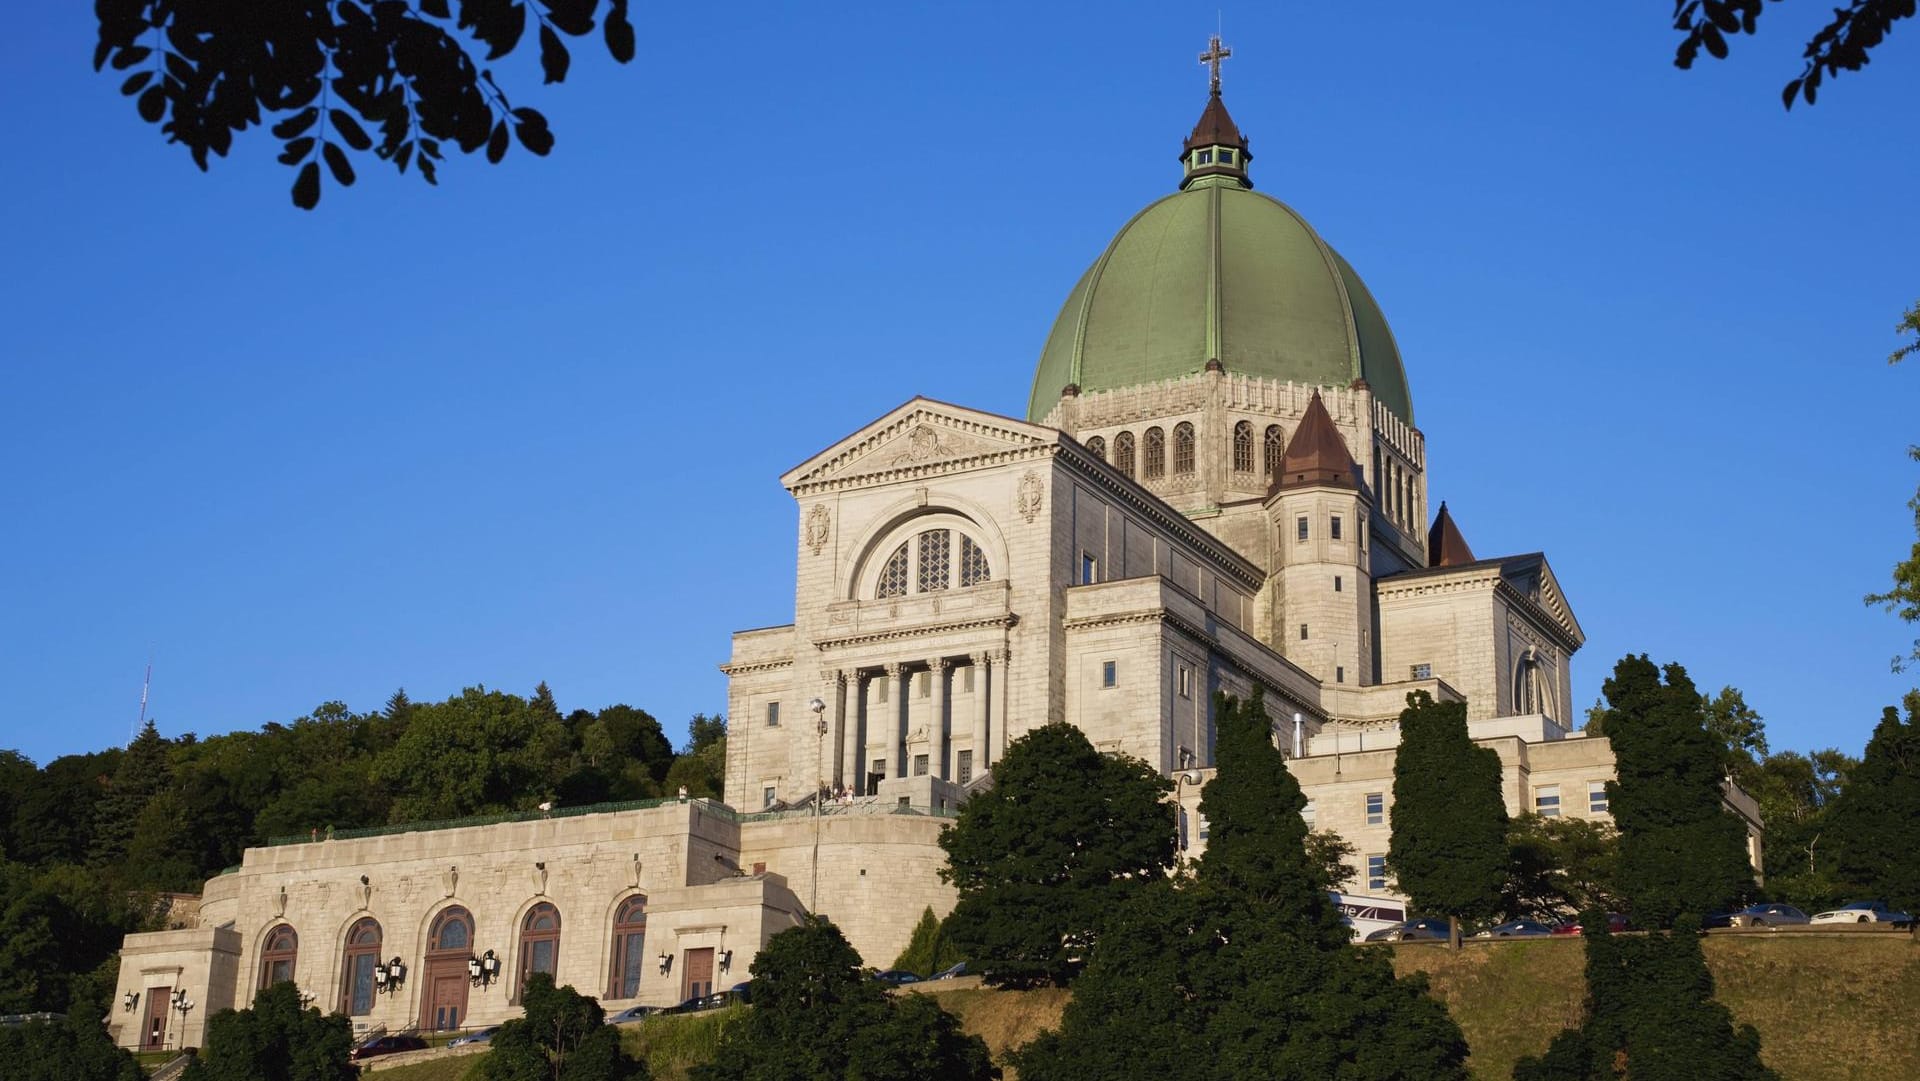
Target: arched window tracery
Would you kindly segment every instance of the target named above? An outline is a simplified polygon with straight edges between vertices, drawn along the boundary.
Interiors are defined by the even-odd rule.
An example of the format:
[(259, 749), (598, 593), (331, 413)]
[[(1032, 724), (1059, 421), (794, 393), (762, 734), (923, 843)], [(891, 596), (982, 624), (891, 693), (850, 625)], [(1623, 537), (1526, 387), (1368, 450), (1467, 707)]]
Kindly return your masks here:
[(537, 973), (543, 973), (551, 977), (557, 976), (557, 959), (561, 928), (560, 914), (554, 904), (542, 902), (531, 908), (522, 923), (520, 947), (520, 987), (523, 994), (527, 979)]
[(1264, 474), (1271, 480), (1280, 476), (1285, 451), (1285, 443), (1281, 428), (1277, 425), (1269, 425), (1264, 432), (1263, 457)]
[(381, 925), (369, 916), (358, 920), (350, 927), (345, 938), (341, 1004), (341, 1012), (351, 1016), (365, 1015), (372, 1011), (375, 998), (374, 967), (379, 964), (382, 941)]
[(1116, 435), (1114, 441), (1114, 454), (1113, 465), (1131, 479), (1135, 472), (1135, 442), (1133, 433), (1124, 430)]
[(264, 989), (277, 983), (294, 980), (298, 948), (298, 934), (291, 925), (283, 923), (272, 929), (265, 938), (262, 951), (259, 988)]
[(637, 997), (646, 959), (645, 941), (647, 897), (636, 894), (622, 902), (615, 915), (612, 948), (612, 968), (608, 998), (632, 998)]
[(1106, 440), (1099, 436), (1092, 436), (1087, 440), (1085, 445), (1089, 452), (1102, 459), (1106, 459)]
[(470, 951), (473, 938), (472, 916), (463, 907), (453, 906), (440, 913), (436, 918), (429, 936), (429, 951), (437, 953), (457, 951), (463, 953)]
[(962, 533), (961, 546), (960, 585), (964, 588), (983, 583), (991, 580), (991, 571), (985, 552), (969, 537)]
[(918, 555), (917, 574), (917, 591), (923, 593), (941, 591), (949, 588), (951, 564), (951, 530), (940, 529), (921, 532), (917, 538)]
[(876, 597), (881, 598), (904, 596), (908, 591), (908, 543), (903, 542), (890, 556), (882, 568), (876, 590)]
[(1175, 425), (1173, 439), (1173, 461), (1172, 470), (1175, 475), (1189, 475), (1195, 471), (1195, 434), (1193, 424), (1186, 422)]
[(981, 585), (994, 579), (986, 546), (971, 536), (964, 519), (957, 515), (939, 514), (927, 518), (935, 527), (915, 529), (895, 546), (872, 582), (872, 594), (876, 599), (933, 593)]
[(1251, 422), (1243, 420), (1236, 423), (1233, 430), (1233, 468), (1236, 472), (1249, 473), (1253, 472), (1253, 434)]
[(1161, 428), (1154, 426), (1147, 429), (1144, 434), (1142, 461), (1142, 475), (1144, 479), (1151, 480), (1163, 477), (1165, 470), (1165, 435)]

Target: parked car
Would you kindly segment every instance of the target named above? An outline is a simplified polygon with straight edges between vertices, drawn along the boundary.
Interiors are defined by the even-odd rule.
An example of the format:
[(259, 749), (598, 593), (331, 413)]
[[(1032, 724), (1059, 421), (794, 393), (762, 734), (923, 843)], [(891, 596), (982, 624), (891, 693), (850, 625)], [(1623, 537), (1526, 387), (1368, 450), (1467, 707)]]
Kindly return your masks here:
[(662, 1007), (647, 1005), (636, 1005), (614, 1014), (607, 1015), (605, 1023), (616, 1024), (637, 1021), (649, 1016), (662, 1012)]
[(1449, 937), (1449, 924), (1447, 920), (1435, 918), (1416, 918), (1373, 932), (1366, 936), (1365, 941), (1372, 942), (1429, 941), (1435, 940), (1446, 941)]
[(968, 965), (964, 961), (955, 964), (929, 977), (930, 980), (942, 980), (955, 978), (968, 974)]
[(1778, 903), (1758, 903), (1732, 914), (1730, 926), (1742, 928), (1756, 928), (1808, 924), (1810, 918), (1802, 911), (1794, 906)]
[(1481, 929), (1473, 934), (1474, 938), (1526, 937), (1547, 936), (1553, 933), (1551, 926), (1536, 920), (1520, 919)]
[(1723, 928), (1728, 928), (1732, 926), (1734, 917), (1737, 913), (1733, 911), (1720, 911), (1707, 914), (1701, 918), (1700, 926), (1703, 930)]
[(882, 982), (892, 984), (896, 986), (921, 982), (921, 977), (914, 973), (898, 969), (880, 971), (873, 974), (873, 979)]
[(727, 990), (731, 1001), (743, 1004), (750, 1004), (752, 1000), (753, 986), (753, 980), (747, 980), (734, 985)]
[(1818, 913), (1811, 917), (1812, 924), (1857, 923), (1890, 923), (1897, 927), (1911, 927), (1915, 919), (1908, 913), (1891, 910), (1884, 900), (1851, 902), (1836, 909)]
[(417, 1035), (403, 1034), (393, 1034), (379, 1037), (353, 1050), (350, 1057), (355, 1062), (383, 1055), (405, 1051), (426, 1049), (428, 1045), (425, 1039)]
[(464, 1034), (449, 1041), (448, 1046), (453, 1047), (489, 1043), (493, 1037), (499, 1030), (499, 1026), (491, 1026)]
[[(1608, 929), (1612, 933), (1618, 933), (1632, 929), (1631, 921), (1625, 915), (1617, 913), (1607, 913)], [(1583, 930), (1578, 918), (1561, 924), (1553, 928), (1551, 934), (1558, 936), (1581, 934)]]

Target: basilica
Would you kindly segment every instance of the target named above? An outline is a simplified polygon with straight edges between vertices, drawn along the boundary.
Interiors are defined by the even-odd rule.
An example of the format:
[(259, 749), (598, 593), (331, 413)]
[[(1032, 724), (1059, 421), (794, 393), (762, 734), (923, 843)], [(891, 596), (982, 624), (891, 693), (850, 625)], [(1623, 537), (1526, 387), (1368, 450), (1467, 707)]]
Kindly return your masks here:
[[(111, 1030), (123, 1047), (196, 1046), (209, 1016), (284, 978), (364, 1032), (474, 1027), (513, 1016), (524, 978), (545, 971), (617, 1007), (672, 1003), (744, 980), (756, 950), (809, 911), (830, 914), (870, 965), (889, 966), (923, 911), (952, 908), (937, 834), (1016, 738), (1049, 721), (1075, 724), (1103, 752), (1140, 758), (1174, 781), (1182, 853), (1197, 855), (1208, 836), (1198, 797), (1212, 770), (1214, 695), (1263, 692), (1277, 742), (1306, 793), (1311, 824), (1356, 846), (1355, 876), (1343, 889), (1352, 911), (1401, 911), (1385, 862), (1398, 715), (1414, 690), (1466, 704), (1471, 735), (1500, 754), (1508, 812), (1606, 819), (1611, 748), (1575, 727), (1568, 661), (1585, 639), (1565, 591), (1542, 552), (1477, 555), (1444, 503), (1432, 504), (1408, 371), (1383, 311), (1357, 272), (1295, 209), (1254, 187), (1253, 153), (1220, 94), (1216, 38), (1211, 94), (1178, 154), (1174, 188), (1129, 219), (1071, 287), (1039, 355), (1024, 418), (914, 397), (803, 461), (780, 478), (794, 505), (794, 622), (735, 633), (727, 661), (729, 725), (724, 802), (674, 797), (629, 807), (553, 808), (481, 823), (416, 823), (257, 848), (177, 910), (174, 929), (127, 938)], [(1758, 867), (1758, 809), (1736, 790), (1728, 805), (1745, 819)]]

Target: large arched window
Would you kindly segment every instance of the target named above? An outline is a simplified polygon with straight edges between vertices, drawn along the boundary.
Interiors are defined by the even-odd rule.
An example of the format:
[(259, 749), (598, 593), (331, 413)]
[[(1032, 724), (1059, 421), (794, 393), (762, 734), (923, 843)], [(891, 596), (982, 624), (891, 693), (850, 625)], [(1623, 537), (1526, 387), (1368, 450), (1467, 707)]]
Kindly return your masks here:
[(1134, 476), (1135, 464), (1135, 442), (1133, 434), (1127, 430), (1115, 435), (1113, 464), (1124, 474), (1130, 478)]
[(1165, 437), (1162, 429), (1154, 425), (1144, 432), (1142, 462), (1142, 475), (1145, 480), (1158, 479), (1164, 475), (1165, 467)]
[(472, 917), (465, 909), (455, 906), (445, 910), (436, 918), (429, 936), (429, 951), (437, 953), (458, 951), (463, 954), (470, 953), (473, 939)]
[(1285, 440), (1279, 425), (1269, 425), (1265, 430), (1263, 447), (1264, 459), (1263, 463), (1265, 475), (1269, 478), (1280, 477), (1285, 450)]
[(1556, 717), (1553, 681), (1544, 669), (1544, 659), (1537, 648), (1530, 647), (1522, 652), (1514, 674), (1513, 707), (1515, 715), (1544, 714)]
[(1086, 441), (1085, 446), (1091, 453), (1103, 460), (1106, 460), (1106, 442), (1103, 437), (1093, 436)]
[(880, 599), (937, 592), (983, 584), (993, 579), (986, 549), (962, 528), (953, 528), (944, 524), (962, 522), (958, 515), (937, 515), (933, 520), (944, 523), (938, 527), (919, 529), (897, 543), (879, 569), (872, 586), (873, 596)]
[(1195, 472), (1195, 433), (1192, 423), (1182, 422), (1175, 426), (1173, 437), (1173, 461), (1172, 470), (1175, 475), (1187, 475)]
[(372, 1011), (375, 998), (374, 968), (379, 964), (382, 941), (382, 931), (379, 923), (371, 918), (361, 918), (349, 928), (345, 940), (340, 1012), (352, 1016), (366, 1015)]
[(523, 920), (520, 947), (520, 989), (524, 992), (526, 982), (533, 974), (544, 973), (551, 977), (557, 976), (557, 957), (560, 938), (561, 920), (557, 908), (550, 903), (542, 902), (534, 906)]
[(1253, 434), (1251, 422), (1243, 420), (1236, 423), (1233, 430), (1233, 468), (1235, 472), (1249, 473), (1253, 472)]
[(290, 925), (281, 924), (270, 930), (265, 939), (262, 952), (259, 987), (265, 989), (277, 983), (293, 980), (298, 948), (298, 935)]
[(612, 948), (612, 969), (609, 984), (608, 997), (618, 999), (637, 997), (645, 962), (646, 896), (636, 895), (622, 902), (615, 915)]

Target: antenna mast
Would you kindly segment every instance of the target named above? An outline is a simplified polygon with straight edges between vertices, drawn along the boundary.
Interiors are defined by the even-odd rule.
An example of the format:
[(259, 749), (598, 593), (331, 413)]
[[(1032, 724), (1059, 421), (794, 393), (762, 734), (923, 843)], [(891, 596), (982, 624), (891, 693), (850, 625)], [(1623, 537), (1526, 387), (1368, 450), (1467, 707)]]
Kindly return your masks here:
[(133, 735), (137, 737), (144, 728), (146, 721), (146, 713), (149, 697), (151, 674), (151, 661), (146, 667), (140, 702), (139, 718)]

